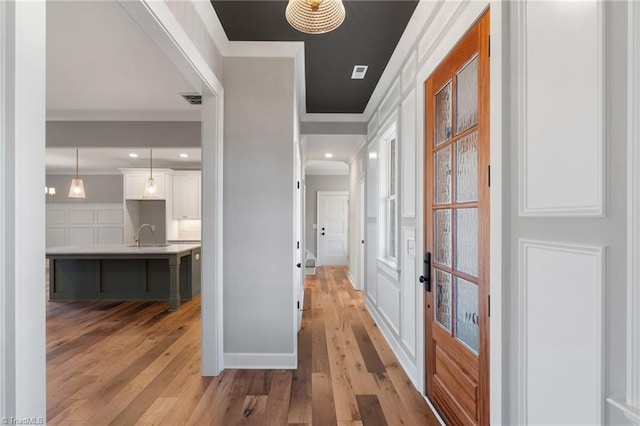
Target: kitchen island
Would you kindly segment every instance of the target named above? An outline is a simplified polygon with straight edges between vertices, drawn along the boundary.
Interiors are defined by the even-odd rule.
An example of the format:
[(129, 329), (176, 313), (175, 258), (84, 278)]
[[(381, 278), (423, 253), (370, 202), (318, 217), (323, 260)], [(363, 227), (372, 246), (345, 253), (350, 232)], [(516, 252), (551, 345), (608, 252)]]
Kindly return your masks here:
[(49, 297), (51, 301), (160, 301), (167, 300), (171, 311), (178, 310), (182, 300), (190, 300), (200, 294), (201, 270), (200, 264), (201, 250), (200, 244), (169, 244), (163, 245), (135, 246), (107, 245), (50, 247), (46, 251), (46, 257), (49, 261), (50, 286)]

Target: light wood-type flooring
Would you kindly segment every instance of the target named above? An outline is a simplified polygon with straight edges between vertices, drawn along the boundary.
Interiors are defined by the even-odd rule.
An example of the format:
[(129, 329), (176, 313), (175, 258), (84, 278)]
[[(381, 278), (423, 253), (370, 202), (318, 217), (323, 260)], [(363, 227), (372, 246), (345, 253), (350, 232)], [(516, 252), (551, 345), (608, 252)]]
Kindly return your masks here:
[(71, 303), (49, 302), (47, 310), (47, 384), (48, 424), (115, 425), (151, 424), (166, 425), (337, 425), (431, 425), (439, 424), (424, 400), (411, 384), (362, 302), (362, 294), (353, 290), (343, 268), (318, 268), (315, 276), (307, 277), (302, 328), (299, 334), (299, 362), (297, 370), (226, 370), (217, 377), (200, 377), (200, 299), (184, 304), (178, 312), (168, 313), (166, 303)]

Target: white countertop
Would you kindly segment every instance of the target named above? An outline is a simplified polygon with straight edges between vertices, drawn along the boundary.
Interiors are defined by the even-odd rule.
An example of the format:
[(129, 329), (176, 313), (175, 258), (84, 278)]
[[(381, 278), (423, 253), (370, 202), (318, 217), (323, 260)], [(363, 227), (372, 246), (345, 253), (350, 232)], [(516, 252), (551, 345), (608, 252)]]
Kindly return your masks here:
[(142, 246), (140, 247), (124, 245), (98, 245), (76, 246), (69, 246), (51, 247), (46, 249), (46, 256), (55, 255), (80, 254), (88, 255), (105, 254), (174, 254), (195, 249), (200, 248), (202, 244), (171, 244), (164, 246)]

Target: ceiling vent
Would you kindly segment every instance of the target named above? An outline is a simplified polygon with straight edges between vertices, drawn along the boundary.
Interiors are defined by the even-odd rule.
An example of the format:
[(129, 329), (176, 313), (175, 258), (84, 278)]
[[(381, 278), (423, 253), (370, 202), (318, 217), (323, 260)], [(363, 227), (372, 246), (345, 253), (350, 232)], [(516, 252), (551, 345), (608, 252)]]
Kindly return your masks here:
[(351, 79), (364, 79), (367, 71), (368, 67), (367, 65), (355, 65), (352, 74)]
[(202, 97), (200, 94), (194, 93), (182, 93), (181, 96), (188, 102), (193, 105), (201, 105)]

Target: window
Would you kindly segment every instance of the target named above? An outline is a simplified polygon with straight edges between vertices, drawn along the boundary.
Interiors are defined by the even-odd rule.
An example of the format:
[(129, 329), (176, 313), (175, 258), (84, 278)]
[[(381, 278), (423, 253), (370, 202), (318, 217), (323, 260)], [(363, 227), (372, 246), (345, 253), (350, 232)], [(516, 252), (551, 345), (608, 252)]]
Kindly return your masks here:
[(380, 141), (380, 202), (381, 200), (379, 221), (380, 225), (380, 257), (385, 261), (391, 264), (395, 267), (397, 259), (397, 227), (398, 205), (397, 194), (398, 190), (397, 145), (397, 136), (395, 122), (383, 135)]

